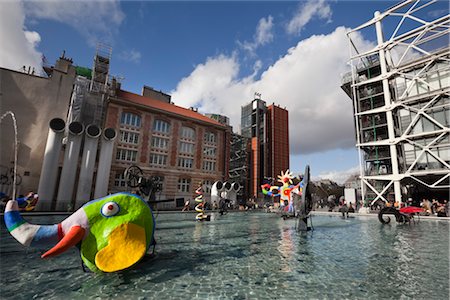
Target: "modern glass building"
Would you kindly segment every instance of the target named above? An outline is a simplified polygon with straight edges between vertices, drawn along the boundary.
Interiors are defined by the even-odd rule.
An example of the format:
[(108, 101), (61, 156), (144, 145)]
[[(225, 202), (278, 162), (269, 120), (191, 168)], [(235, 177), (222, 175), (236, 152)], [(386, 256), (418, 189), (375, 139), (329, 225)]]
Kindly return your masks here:
[(241, 108), (241, 135), (246, 138), (250, 139), (250, 143), (249, 174), (250, 178), (249, 195), (256, 198), (260, 196), (262, 183), (269, 178), (276, 178), (281, 172), (281, 170), (286, 171), (289, 167), (289, 140), (288, 111), (274, 104), (267, 106), (265, 101), (255, 98), (252, 102), (246, 105)]

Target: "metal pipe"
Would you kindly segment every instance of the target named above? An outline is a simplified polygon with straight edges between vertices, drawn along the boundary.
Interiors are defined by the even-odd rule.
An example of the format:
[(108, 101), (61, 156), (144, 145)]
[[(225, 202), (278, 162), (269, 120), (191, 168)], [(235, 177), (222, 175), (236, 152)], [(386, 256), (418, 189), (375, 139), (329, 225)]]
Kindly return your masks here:
[(49, 123), (49, 130), (45, 150), (38, 189), (38, 193), (40, 200), (37, 205), (36, 210), (50, 210), (55, 191), (56, 182), (58, 170), (58, 165), (61, 147), (62, 145), (62, 140), (64, 136), (65, 125), (65, 121), (59, 118), (54, 118)]
[(224, 187), (224, 185), (221, 181), (217, 181), (212, 185), (211, 190), (211, 202), (217, 201), (215, 202), (218, 204), (220, 200), (221, 199), (220, 194)]
[(400, 184), (401, 177), (399, 174), (398, 160), (397, 145), (391, 142), (395, 142), (394, 119), (393, 112), (391, 106), (392, 102), (389, 85), (389, 80), (388, 76), (387, 65), (385, 57), (385, 50), (383, 46), (384, 41), (380, 17), (380, 12), (376, 11), (374, 14), (375, 19), (377, 19), (376, 23), (375, 23), (377, 40), (379, 49), (379, 57), (381, 73), (385, 104), (386, 111), (386, 115), (388, 130), (388, 135), (391, 158), (392, 171), (394, 186), (395, 202), (401, 203), (402, 201), (401, 187)]
[(232, 188), (232, 186), (230, 182), (225, 182), (223, 186), (223, 191), (221, 193), (221, 197), (225, 199), (229, 199), (229, 194)]
[(241, 188), (240, 184), (236, 182), (235, 182), (231, 184), (231, 188), (229, 192), (228, 193), (228, 199), (232, 201), (231, 202), (233, 206), (237, 206), (237, 193)]
[(57, 197), (56, 210), (60, 211), (64, 211), (68, 210), (69, 206), (72, 202), (78, 162), (82, 139), (82, 135), (85, 129), (83, 124), (76, 121), (69, 124), (68, 129), (68, 137), (67, 141), (62, 169)]
[(87, 202), (90, 201), (93, 175), (98, 145), (98, 139), (101, 134), (101, 129), (96, 125), (92, 124), (87, 126), (86, 130), (84, 147), (82, 159), (80, 168), (80, 172), (76, 196), (75, 205), (74, 209), (77, 209)]
[(99, 157), (99, 161), (97, 171), (95, 186), (94, 198), (99, 198), (107, 195), (111, 165), (114, 145), (114, 141), (117, 136), (116, 130), (112, 128), (108, 128), (104, 130)]

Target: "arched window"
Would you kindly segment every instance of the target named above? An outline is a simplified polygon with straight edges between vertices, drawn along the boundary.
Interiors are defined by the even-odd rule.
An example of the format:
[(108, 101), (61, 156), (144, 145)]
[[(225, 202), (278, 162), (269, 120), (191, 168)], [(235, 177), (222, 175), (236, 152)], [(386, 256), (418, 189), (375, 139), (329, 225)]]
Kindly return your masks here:
[(192, 128), (183, 126), (182, 128), (181, 126), (181, 138), (192, 140), (195, 140), (195, 130)]
[(122, 112), (121, 119), (121, 125), (126, 125), (136, 127), (140, 127), (141, 125), (141, 117), (135, 114), (127, 112)]
[(170, 130), (170, 125), (168, 122), (161, 120), (155, 120), (153, 124), (153, 131), (156, 132), (168, 134)]
[(208, 143), (216, 143), (217, 141), (217, 137), (215, 133), (210, 132), (206, 131), (208, 132), (205, 132), (204, 137), (204, 141)]

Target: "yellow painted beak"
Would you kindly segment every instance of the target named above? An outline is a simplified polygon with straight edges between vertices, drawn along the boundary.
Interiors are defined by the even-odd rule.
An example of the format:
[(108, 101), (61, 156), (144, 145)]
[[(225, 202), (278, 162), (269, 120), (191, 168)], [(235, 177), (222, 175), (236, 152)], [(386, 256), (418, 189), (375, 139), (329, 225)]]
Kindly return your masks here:
[(95, 257), (95, 264), (102, 272), (113, 272), (125, 269), (130, 267), (139, 261), (146, 253), (146, 237), (144, 228), (135, 224), (128, 223), (126, 224), (122, 224), (112, 231), (109, 237), (108, 245), (98, 252)]

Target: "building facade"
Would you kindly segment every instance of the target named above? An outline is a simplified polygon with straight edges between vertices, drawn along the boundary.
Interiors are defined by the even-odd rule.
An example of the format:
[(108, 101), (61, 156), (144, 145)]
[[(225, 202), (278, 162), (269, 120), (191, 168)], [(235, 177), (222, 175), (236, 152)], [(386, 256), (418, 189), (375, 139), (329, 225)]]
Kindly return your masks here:
[(124, 174), (125, 169), (131, 165), (136, 165), (142, 169), (145, 177), (155, 176), (159, 177), (161, 188), (156, 195), (156, 200), (168, 200), (157, 205), (161, 208), (171, 208), (182, 207), (187, 198), (193, 202), (195, 191), (200, 183), (203, 187), (208, 200), (212, 183), (218, 180), (224, 181), (228, 179), (230, 151), (230, 128), (191, 109), (186, 109), (160, 99), (162, 97), (150, 97), (155, 91), (151, 93), (147, 91), (145, 86), (142, 95), (132, 93), (118, 89), (114, 96), (110, 97), (107, 110), (105, 127), (115, 128), (118, 133), (118, 138), (115, 143), (109, 188), (111, 192), (127, 190)]
[(281, 171), (289, 169), (289, 138), (288, 111), (274, 104), (267, 106), (265, 101), (259, 99), (255, 99), (250, 103), (241, 108), (241, 135), (249, 139), (250, 143), (249, 166), (249, 196), (255, 198), (262, 197), (261, 192), (261, 186), (265, 181), (277, 178)]
[[(25, 66), (21, 72), (0, 67), (0, 116), (9, 111), (13, 112), (17, 121), (18, 147), (17, 195), (25, 194), (31, 191), (37, 192), (46, 142), (49, 129), (49, 121), (54, 118), (66, 119), (76, 73), (72, 60), (62, 55), (54, 66), (45, 68), (47, 74), (43, 75), (37, 70), (27, 71)], [(12, 184), (14, 176), (11, 171), (14, 164), (14, 127), (11, 117), (5, 116), (0, 124), (0, 191), (12, 196)]]
[(268, 146), (267, 157), (267, 174), (271, 174), (270, 177), (277, 178), (277, 175), (281, 174), (281, 171), (286, 171), (289, 167), (289, 134), (288, 127), (289, 129), (288, 111), (272, 103), (267, 109), (267, 113), (266, 122), (268, 139), (267, 148)]
[[(448, 12), (442, 12), (441, 17), (429, 12), (433, 10), (433, 4), (414, 7), (418, 4), (413, 1), (406, 1), (392, 7), (383, 13), (375, 12), (374, 18), (347, 34), (350, 40), (352, 73), (344, 76), (342, 87), (353, 100), (357, 146), (361, 159), (360, 174), (363, 201), (368, 205), (378, 200), (403, 202), (412, 197), (417, 203), (423, 198), (448, 199), (448, 191), (450, 187), (450, 98), (450, 61), (448, 36), (449, 32), (448, 25), (449, 17)], [(375, 48), (367, 50), (358, 48), (359, 33), (364, 30), (376, 35), (377, 41)], [(405, 20), (413, 20), (415, 26)], [(394, 19), (395, 23), (389, 23)]]

